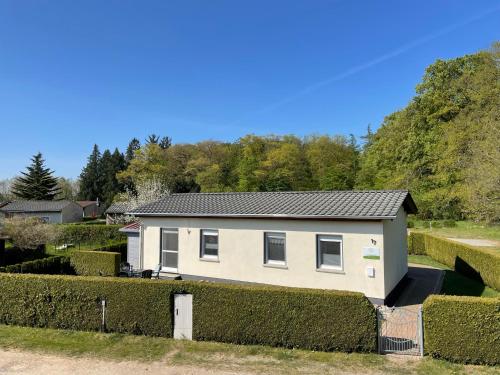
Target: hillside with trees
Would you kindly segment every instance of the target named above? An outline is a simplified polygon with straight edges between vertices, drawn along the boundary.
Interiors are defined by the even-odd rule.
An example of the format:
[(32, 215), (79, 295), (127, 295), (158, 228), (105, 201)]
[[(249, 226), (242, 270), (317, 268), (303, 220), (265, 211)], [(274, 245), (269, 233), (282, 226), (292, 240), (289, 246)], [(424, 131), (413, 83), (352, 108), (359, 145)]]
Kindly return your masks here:
[(357, 177), (356, 188), (405, 188), (411, 191), (418, 204), (421, 217), (430, 218), (475, 219), (479, 220), (496, 221), (500, 220), (500, 44), (496, 43), (491, 50), (446, 61), (439, 60), (427, 68), (422, 81), (416, 88), (416, 95), (405, 108), (386, 117), (378, 131), (369, 137), (360, 158), (361, 167)]
[[(134, 186), (152, 180), (170, 192), (268, 191), (301, 190), (388, 189), (410, 189), (420, 211), (419, 216), (428, 219), (468, 219), (493, 222), (500, 220), (500, 43), (496, 43), (490, 50), (445, 61), (438, 60), (427, 68), (414, 96), (406, 107), (387, 116), (376, 132), (368, 131), (360, 145), (353, 136), (329, 135), (312, 135), (302, 138), (292, 135), (246, 135), (232, 143), (208, 140), (193, 144), (173, 144), (171, 137), (152, 134), (142, 143), (133, 137), (124, 153), (117, 150), (100, 152), (99, 147), (95, 145), (79, 178), (79, 189), (74, 188), (71, 182), (59, 179), (57, 200), (61, 195), (72, 197), (79, 191), (78, 198), (92, 200), (98, 198), (107, 206), (114, 200), (134, 192)], [(13, 185), (19, 188), (20, 179)]]

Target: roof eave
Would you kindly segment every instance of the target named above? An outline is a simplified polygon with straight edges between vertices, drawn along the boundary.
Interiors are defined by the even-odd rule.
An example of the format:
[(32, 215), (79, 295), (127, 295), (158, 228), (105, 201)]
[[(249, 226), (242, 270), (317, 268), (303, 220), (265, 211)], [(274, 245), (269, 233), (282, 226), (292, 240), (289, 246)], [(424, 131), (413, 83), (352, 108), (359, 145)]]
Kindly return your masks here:
[(394, 219), (397, 217), (395, 216), (335, 216), (305, 215), (259, 215), (237, 214), (190, 214), (168, 213), (140, 213), (128, 212), (127, 215), (133, 215), (137, 217), (190, 217), (213, 218), (238, 218), (261, 219), (284, 219), (307, 220), (372, 220), (376, 221), (383, 220)]

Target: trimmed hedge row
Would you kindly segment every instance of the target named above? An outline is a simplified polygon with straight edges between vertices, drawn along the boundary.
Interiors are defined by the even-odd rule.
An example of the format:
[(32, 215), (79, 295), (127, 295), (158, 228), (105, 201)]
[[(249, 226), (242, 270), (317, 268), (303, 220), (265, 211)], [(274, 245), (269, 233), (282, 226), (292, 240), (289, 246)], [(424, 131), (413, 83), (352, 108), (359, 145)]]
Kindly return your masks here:
[(120, 253), (122, 261), (126, 261), (127, 257), (127, 241), (119, 243), (98, 247), (91, 250), (94, 251), (113, 252), (117, 252)]
[(21, 263), (25, 261), (29, 261), (48, 257), (45, 253), (45, 246), (41, 246), (37, 249), (21, 249), (14, 247), (6, 248), (2, 251), (0, 251), (0, 266), (4, 266), (16, 264)]
[(468, 277), (473, 278), (497, 290), (500, 290), (500, 253), (495, 253), (461, 244), (456, 242), (422, 233), (411, 233), (409, 237), (409, 254), (425, 254), (442, 263), (452, 268), (456, 271)]
[(71, 264), (77, 275), (94, 276), (117, 276), (119, 272), (120, 262), (121, 258), (120, 253), (99, 251), (74, 251), (71, 255)]
[(99, 243), (97, 242), (105, 243), (113, 240), (126, 241), (127, 238), (125, 233), (118, 231), (123, 225), (103, 225), (81, 224), (77, 225), (73, 224), (63, 224), (58, 226), (61, 232), (59, 235), (58, 242), (67, 243)]
[(4, 267), (0, 267), (0, 272), (15, 273), (47, 274), (66, 274), (64, 275), (75, 274), (70, 264), (70, 261), (68, 257), (60, 256), (52, 256), (46, 258), (29, 261), (24, 262)]
[(500, 299), (494, 298), (447, 296), (431, 296), (424, 301), (423, 309), (425, 348), (426, 353), (434, 357), (456, 362), (495, 365), (500, 364)]
[(0, 323), (79, 330), (99, 330), (101, 320), (101, 298), (106, 299), (106, 327), (108, 331), (115, 332), (171, 337), (173, 332), (173, 297), (175, 293), (184, 292), (193, 293), (193, 338), (199, 340), (210, 340), (242, 344), (260, 344), (328, 351), (332, 350), (369, 352), (376, 350), (377, 334), (376, 312), (371, 303), (360, 293), (274, 287), (246, 286), (200, 282), (83, 277), (1, 274), (0, 279)]

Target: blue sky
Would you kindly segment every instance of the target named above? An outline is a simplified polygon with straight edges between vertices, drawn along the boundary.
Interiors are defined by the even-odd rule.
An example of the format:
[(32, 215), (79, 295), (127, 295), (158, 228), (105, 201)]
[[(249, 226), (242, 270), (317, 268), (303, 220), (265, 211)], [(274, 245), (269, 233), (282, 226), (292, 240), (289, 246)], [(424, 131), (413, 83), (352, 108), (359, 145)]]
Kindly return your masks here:
[(205, 139), (234, 140), (245, 134), (363, 134), (370, 123), (376, 129), (386, 115), (402, 107), (410, 100), (426, 66), (438, 59), (447, 59), (487, 48), (500, 37), (500, 1), (400, 1), (250, 0), (114, 1), (0, 0), (0, 135), (3, 140), (0, 155), (0, 178), (12, 177), (25, 168), (32, 154), (41, 151), (58, 176), (78, 177), (94, 142), (102, 148), (124, 148), (132, 137), (143, 139), (150, 133), (172, 136), (174, 143), (193, 142)]

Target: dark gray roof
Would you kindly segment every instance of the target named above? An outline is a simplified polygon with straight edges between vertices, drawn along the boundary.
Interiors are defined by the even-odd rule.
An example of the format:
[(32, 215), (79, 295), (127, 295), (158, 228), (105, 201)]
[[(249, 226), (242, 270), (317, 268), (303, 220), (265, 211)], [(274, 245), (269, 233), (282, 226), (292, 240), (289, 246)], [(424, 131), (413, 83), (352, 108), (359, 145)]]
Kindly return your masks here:
[(139, 216), (172, 216), (195, 217), (273, 217), (315, 219), (386, 219), (395, 217), (399, 208), (403, 205), (408, 213), (417, 213), (417, 208), (408, 191), (315, 191), (293, 192), (252, 192), (230, 193), (186, 193), (172, 194), (156, 202), (144, 205), (133, 210), (129, 213)]
[(0, 211), (7, 212), (60, 212), (64, 208), (74, 203), (70, 201), (66, 200), (52, 201), (30, 201), (15, 201), (11, 202), (0, 208)]
[(107, 214), (125, 214), (130, 208), (130, 204), (127, 202), (118, 202), (116, 203), (112, 203), (109, 207), (105, 212)]

